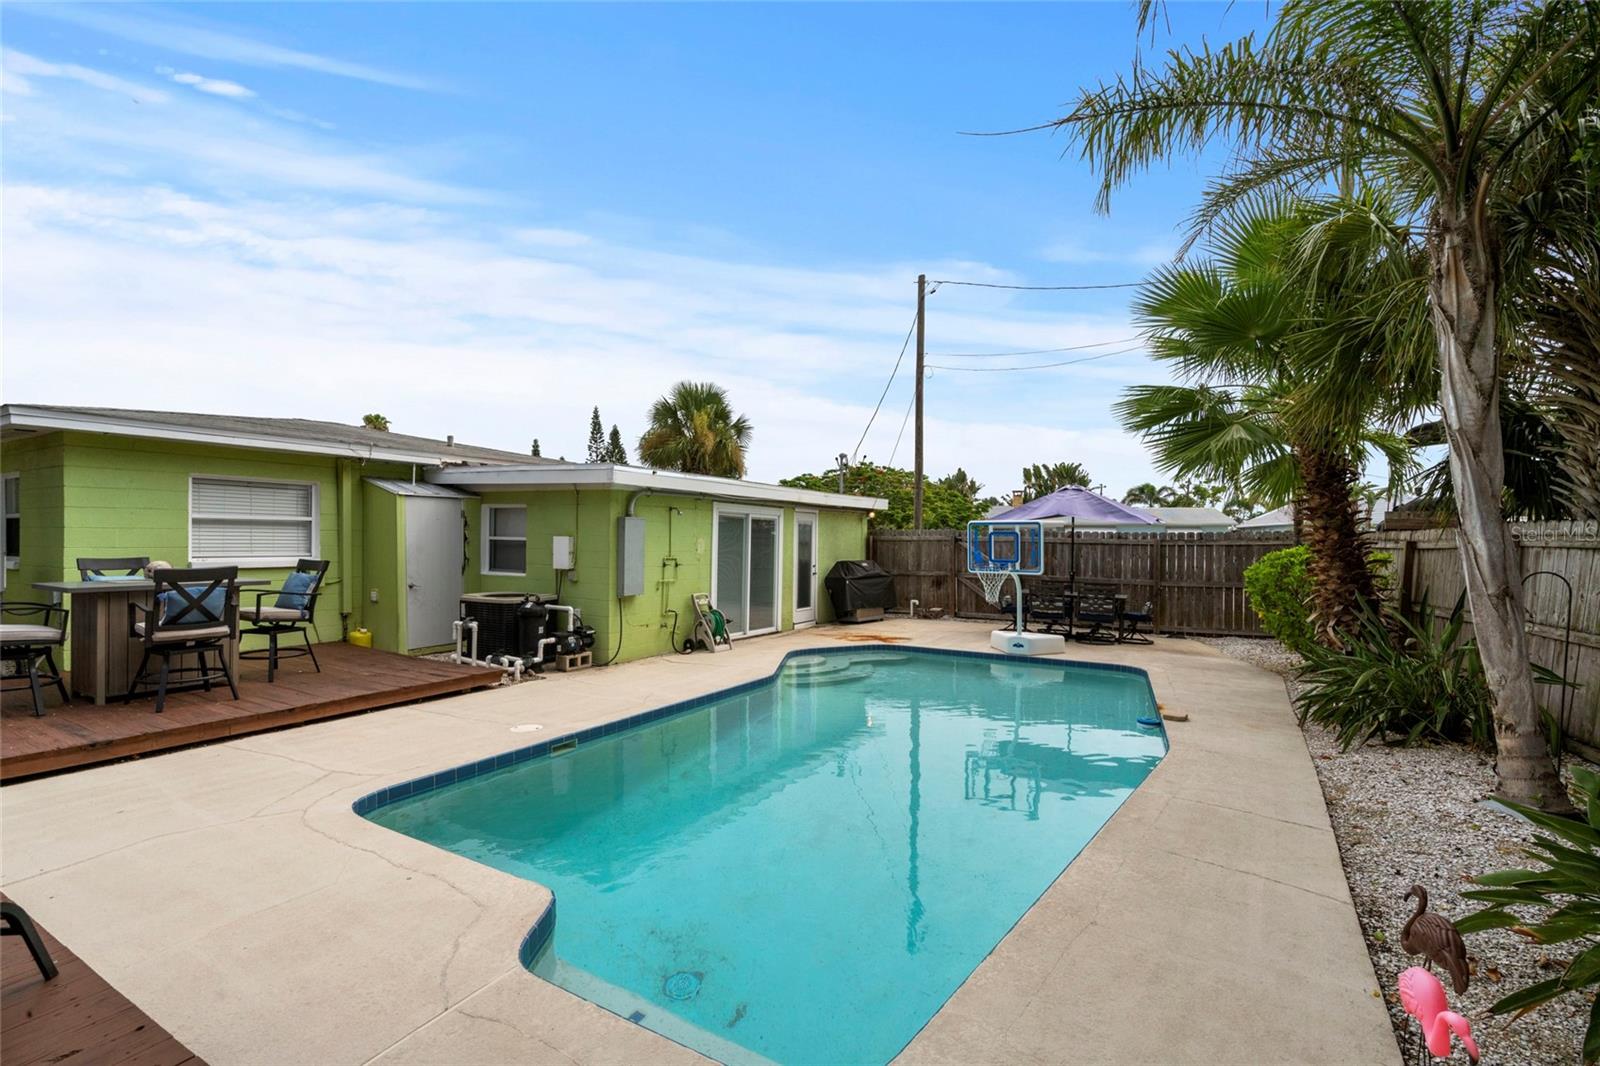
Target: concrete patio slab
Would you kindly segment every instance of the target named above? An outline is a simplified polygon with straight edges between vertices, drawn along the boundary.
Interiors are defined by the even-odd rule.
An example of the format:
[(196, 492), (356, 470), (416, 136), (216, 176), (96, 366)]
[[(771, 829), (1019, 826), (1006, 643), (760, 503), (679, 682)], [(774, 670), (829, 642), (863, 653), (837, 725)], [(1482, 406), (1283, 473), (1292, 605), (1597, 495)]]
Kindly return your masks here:
[[(989, 624), (895, 620), (867, 627), (815, 629), (743, 642), (730, 654), (661, 657), (6, 786), (0, 790), (0, 879), (7, 890), (175, 1036), (212, 1063), (677, 1063), (701, 1057), (536, 977), (518, 964), (517, 944), (550, 901), (547, 890), (367, 822), (350, 811), (354, 799), (384, 785), (769, 674), (786, 652), (874, 633), (929, 647), (987, 650)], [(898, 1062), (1216, 1062), (1397, 1063), (1400, 1059), (1359, 930), (1315, 775), (1279, 679), (1187, 641), (1160, 639), (1152, 646), (1071, 646), (1067, 657), (1146, 668), (1161, 704), (1193, 718), (1170, 726), (1171, 753), (903, 1052)]]

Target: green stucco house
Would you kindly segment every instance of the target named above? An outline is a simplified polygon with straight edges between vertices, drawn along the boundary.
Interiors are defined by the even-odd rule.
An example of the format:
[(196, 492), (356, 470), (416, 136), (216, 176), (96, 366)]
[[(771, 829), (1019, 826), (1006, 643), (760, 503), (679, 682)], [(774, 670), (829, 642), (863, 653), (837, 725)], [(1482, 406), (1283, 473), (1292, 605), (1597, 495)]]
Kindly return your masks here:
[(868, 516), (885, 501), (737, 480), (611, 465), (562, 463), (504, 451), (320, 421), (95, 408), (10, 404), (0, 407), (0, 470), (4, 487), (4, 581), (8, 599), (42, 598), (31, 583), (75, 577), (78, 556), (142, 555), (180, 565), (238, 565), (244, 575), (278, 579), (300, 557), (326, 558), (332, 563), (316, 620), (321, 640), (337, 640), (358, 627), (371, 631), (375, 647), (398, 652), (434, 651), (450, 644), (460, 595), (480, 591), (522, 591), (558, 596), (596, 630), (596, 661), (624, 661), (668, 652), (692, 630), (691, 593), (708, 592), (737, 636), (756, 636), (832, 619), (819, 579), (839, 559), (865, 557)]

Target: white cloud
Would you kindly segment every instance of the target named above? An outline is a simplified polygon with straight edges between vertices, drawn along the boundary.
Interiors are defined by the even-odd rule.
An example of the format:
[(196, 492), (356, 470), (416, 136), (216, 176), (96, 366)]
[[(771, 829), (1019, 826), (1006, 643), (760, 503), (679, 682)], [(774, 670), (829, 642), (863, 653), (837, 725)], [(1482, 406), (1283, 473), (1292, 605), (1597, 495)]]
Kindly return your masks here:
[(253, 90), (232, 81), (210, 78), (188, 72), (180, 72), (170, 75), (174, 82), (192, 87), (202, 92), (230, 98), (250, 98), (256, 95)]
[[(718, 379), (757, 426), (751, 475), (766, 480), (825, 467), (836, 452), (853, 448), (893, 360), (909, 314), (904, 267), (843, 271), (770, 266), (662, 253), (596, 238), (532, 246), (515, 234), (462, 237), (447, 214), (321, 203), (221, 202), (157, 187), (95, 193), (39, 185), (10, 187), (5, 201), (5, 253), (31, 268), (5, 277), (5, 394), (23, 400), (183, 407), (351, 420), (366, 410), (384, 410), (400, 428), (521, 450), (536, 435), (548, 454), (580, 455), (590, 406), (635, 438), (649, 402), (682, 377)], [(936, 373), (929, 381), (928, 463), (936, 473), (961, 465), (997, 490), (1011, 487), (1023, 458), (1081, 460), (1116, 489), (1150, 477), (1141, 448), (1117, 429), (1105, 409), (1120, 384), (1149, 373), (1130, 355), (1116, 368), (1096, 364), (1029, 375)], [(1103, 316), (969, 313), (952, 304), (929, 311), (936, 334), (996, 348), (1127, 334), (1127, 323)], [(863, 450), (886, 461), (901, 423), (911, 384), (908, 359)], [(161, 365), (159, 383), (124, 373), (129, 365)], [(910, 460), (909, 430), (898, 461)]]
[(132, 98), (139, 103), (165, 103), (169, 95), (161, 90), (76, 64), (51, 62), (13, 49), (5, 49), (0, 55), (0, 62), (5, 74), (4, 91), (20, 96), (34, 96), (29, 78), (64, 79)]
[(408, 89), (436, 89), (441, 87), (429, 80), (360, 63), (307, 52), (244, 36), (195, 19), (153, 18), (106, 6), (42, 4), (12, 11), (67, 21), (92, 30), (170, 51), (201, 58), (267, 68), (292, 68)]
[[(299, 188), (422, 202), (475, 203), (489, 199), (483, 191), (415, 175), (415, 162), (405, 165), (374, 151), (354, 151), (311, 130), (271, 121), (264, 116), (244, 115), (229, 103), (186, 94), (174, 98), (160, 90), (143, 90), (136, 99), (165, 103), (160, 109), (131, 107), (113, 111), (67, 94), (29, 94), (8, 96), (8, 113), (14, 120), (6, 147), (8, 170), (15, 175), (39, 166), (116, 179), (164, 180), (174, 172), (214, 187), (238, 190)], [(99, 71), (48, 62), (10, 51), (5, 59), (22, 75), (67, 78), (96, 89), (120, 93), (137, 87)], [(413, 149), (414, 160), (424, 154)]]

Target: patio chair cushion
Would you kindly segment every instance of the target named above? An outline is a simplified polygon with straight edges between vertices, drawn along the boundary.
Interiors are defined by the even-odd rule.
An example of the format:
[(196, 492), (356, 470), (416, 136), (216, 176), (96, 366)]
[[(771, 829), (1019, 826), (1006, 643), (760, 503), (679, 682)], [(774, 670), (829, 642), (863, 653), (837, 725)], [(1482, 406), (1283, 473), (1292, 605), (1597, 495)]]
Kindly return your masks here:
[[(177, 627), (159, 631), (154, 638), (155, 643), (175, 642), (226, 637), (231, 633), (227, 624), (219, 624), (207, 626), (189, 626), (181, 624)], [(145, 635), (145, 623), (139, 622), (134, 625), (134, 633), (141, 638)]]
[(0, 625), (0, 643), (13, 644), (60, 644), (65, 636), (61, 630), (48, 626), (29, 624), (7, 623)]
[(143, 574), (107, 574), (91, 572), (85, 575), (85, 579), (90, 582), (106, 582), (139, 581), (147, 580)]
[(285, 578), (283, 589), (276, 602), (276, 607), (281, 608), (304, 609), (307, 605), (308, 595), (315, 589), (319, 575), (315, 572), (297, 571)]
[(306, 611), (302, 609), (277, 606), (262, 606), (258, 608), (243, 608), (240, 613), (242, 618), (250, 621), (261, 622), (277, 622), (304, 621), (307, 617)]
[(207, 586), (201, 584), (185, 585), (189, 593), (199, 599), (203, 611), (194, 607), (177, 591), (163, 593), (160, 598), (161, 618), (179, 617), (178, 625), (188, 625), (211, 620), (206, 617), (206, 612), (219, 619), (226, 615), (227, 591), (225, 587), (220, 586), (201, 598)]

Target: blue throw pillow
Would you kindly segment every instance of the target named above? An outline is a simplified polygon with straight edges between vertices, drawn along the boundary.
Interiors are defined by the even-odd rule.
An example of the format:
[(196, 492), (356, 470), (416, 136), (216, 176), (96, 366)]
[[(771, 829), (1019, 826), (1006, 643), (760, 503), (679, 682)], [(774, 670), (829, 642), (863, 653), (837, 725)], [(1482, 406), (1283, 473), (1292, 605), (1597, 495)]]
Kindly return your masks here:
[[(182, 626), (219, 624), (226, 617), (227, 592), (225, 587), (220, 586), (199, 600), (204, 611), (193, 607), (180, 593), (174, 591), (161, 594), (161, 618), (171, 624)], [(183, 586), (193, 595), (197, 597), (208, 587), (203, 584)], [(177, 617), (187, 608), (187, 613)]]
[(90, 582), (142, 581), (147, 579), (143, 574), (99, 574), (90, 572), (85, 579)]
[(307, 607), (310, 593), (314, 590), (320, 575), (314, 572), (296, 571), (288, 576), (284, 583), (283, 589), (276, 602), (277, 607), (304, 611)]

